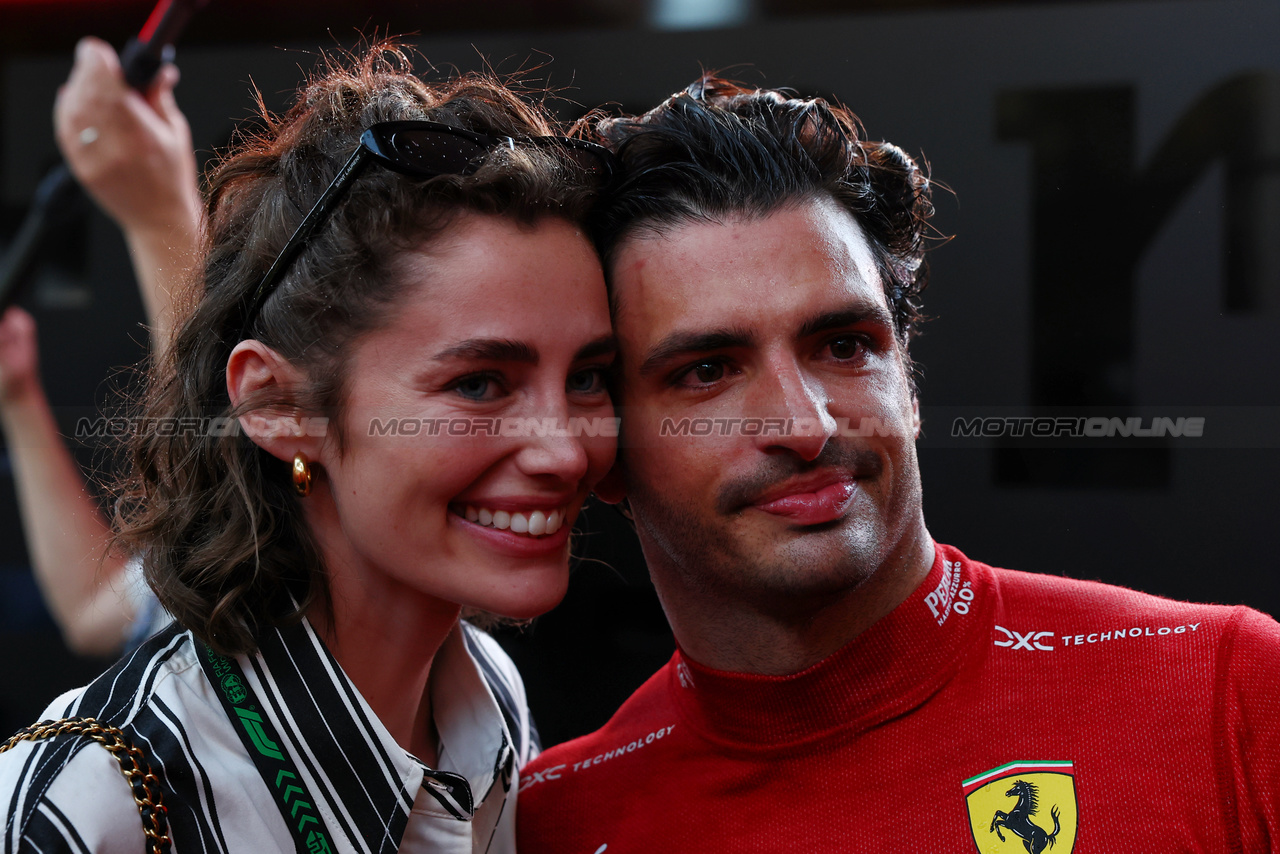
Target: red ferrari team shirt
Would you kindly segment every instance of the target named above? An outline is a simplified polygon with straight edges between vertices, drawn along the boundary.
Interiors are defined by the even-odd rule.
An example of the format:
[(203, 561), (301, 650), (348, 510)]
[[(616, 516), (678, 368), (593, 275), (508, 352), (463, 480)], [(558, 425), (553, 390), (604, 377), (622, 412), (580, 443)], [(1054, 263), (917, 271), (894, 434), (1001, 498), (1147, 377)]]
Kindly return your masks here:
[(521, 854), (624, 854), (628, 852), (973, 852), (1031, 854), (1086, 852), (1269, 852), (1280, 848), (1280, 624), (1252, 609), (1178, 603), (1113, 586), (991, 568), (940, 544), (929, 577), (908, 600), (837, 653), (797, 675), (774, 677), (721, 672), (703, 667), (679, 652), (635, 693), (602, 730), (546, 751), (522, 772), (517, 827)]

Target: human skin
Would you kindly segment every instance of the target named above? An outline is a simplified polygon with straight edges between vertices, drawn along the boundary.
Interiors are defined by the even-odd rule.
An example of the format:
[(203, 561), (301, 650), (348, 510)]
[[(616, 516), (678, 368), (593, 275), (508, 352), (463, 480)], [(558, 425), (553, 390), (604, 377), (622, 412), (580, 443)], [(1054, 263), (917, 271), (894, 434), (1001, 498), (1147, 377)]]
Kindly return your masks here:
[(20, 517), (35, 579), (69, 649), (85, 655), (106, 655), (120, 650), (135, 619), (135, 606), (124, 590), (127, 557), (109, 550), (111, 532), (64, 441), (52, 407), (40, 380), (35, 319), (18, 307), (10, 307), (0, 319), (0, 426), (13, 469)]
[[(589, 242), (572, 224), (548, 217), (529, 227), (495, 215), (461, 214), (442, 238), (398, 258), (394, 269), (409, 282), (380, 327), (356, 340), (350, 355), (340, 432), (305, 430), (299, 413), (260, 409), (240, 419), (248, 436), (286, 464), (300, 451), (312, 461), (313, 491), (301, 503), (325, 563), (333, 603), (332, 618), (320, 607), (309, 615), (343, 667), (398, 742), (426, 762), (435, 758), (427, 681), (433, 657), (465, 607), (521, 619), (541, 614), (561, 601), (568, 584), (568, 534), (585, 497), (613, 462), (616, 441), (608, 435), (380, 435), (370, 429), (372, 419), (446, 420), (537, 418), (613, 418), (612, 404), (603, 379), (614, 349), (601, 266)], [(255, 394), (306, 384), (301, 372), (265, 345), (253, 340), (239, 343), (228, 362), (227, 379), (233, 405)], [(560, 513), (560, 527), (539, 537), (466, 519), (467, 506), (524, 515)]]
[(176, 66), (163, 66), (148, 92), (136, 92), (125, 81), (119, 59), (110, 45), (96, 38), (84, 38), (77, 45), (74, 65), (66, 83), (59, 89), (54, 109), (54, 129), (60, 150), (80, 185), (121, 228), (127, 242), (157, 350), (162, 349), (174, 320), (173, 303), (198, 268), (203, 220), (203, 205), (198, 187), (197, 168), (188, 121), (178, 107), (173, 93), (179, 77)]
[[(778, 674), (795, 672), (828, 656), (905, 599), (925, 577), (933, 560), (933, 545), (924, 524), (915, 441), (919, 421), (904, 345), (896, 333), (872, 250), (856, 221), (828, 197), (801, 201), (762, 217), (695, 222), (626, 237), (615, 254), (611, 274), (619, 348), (623, 434), (619, 463), (598, 491), (611, 501), (627, 497), (655, 585), (680, 647), (702, 664), (725, 670)], [(661, 435), (663, 419), (789, 419), (791, 433)]]
[[(59, 147), (74, 175), (99, 206), (121, 226), (129, 248), (156, 351), (162, 350), (173, 320), (173, 302), (197, 267), (203, 216), (189, 126), (173, 99), (178, 69), (166, 65), (145, 94), (128, 87), (114, 49), (101, 40), (86, 38), (77, 45), (74, 67), (55, 102), (54, 125)], [(16, 307), (0, 318), (0, 420), (14, 469), (20, 515), (35, 578), (69, 648), (82, 654), (106, 655), (118, 652), (133, 628), (135, 604), (123, 589), (128, 557), (110, 551), (111, 531), (62, 437), (39, 377), (34, 320)]]

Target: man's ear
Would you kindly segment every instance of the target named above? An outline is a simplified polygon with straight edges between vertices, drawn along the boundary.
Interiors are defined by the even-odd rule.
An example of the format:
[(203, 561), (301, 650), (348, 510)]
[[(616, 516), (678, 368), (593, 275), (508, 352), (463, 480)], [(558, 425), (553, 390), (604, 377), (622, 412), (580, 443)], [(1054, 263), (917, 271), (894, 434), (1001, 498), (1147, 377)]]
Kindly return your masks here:
[(922, 420), (920, 412), (920, 405), (918, 395), (912, 393), (913, 429), (913, 438), (918, 441), (922, 427)]
[(314, 461), (319, 455), (323, 437), (310, 435), (306, 419), (300, 411), (288, 404), (294, 399), (296, 389), (304, 387), (305, 375), (278, 353), (258, 340), (245, 340), (236, 345), (228, 359), (226, 374), (227, 389), (233, 409), (256, 400), (280, 401), (276, 405), (253, 409), (241, 415), (238, 420), (243, 431), (254, 443), (280, 460), (291, 462), (299, 451)]
[(596, 496), (606, 503), (611, 504), (618, 504), (625, 500), (626, 496), (624, 481), (622, 455), (619, 453), (612, 467), (596, 485), (593, 491)]

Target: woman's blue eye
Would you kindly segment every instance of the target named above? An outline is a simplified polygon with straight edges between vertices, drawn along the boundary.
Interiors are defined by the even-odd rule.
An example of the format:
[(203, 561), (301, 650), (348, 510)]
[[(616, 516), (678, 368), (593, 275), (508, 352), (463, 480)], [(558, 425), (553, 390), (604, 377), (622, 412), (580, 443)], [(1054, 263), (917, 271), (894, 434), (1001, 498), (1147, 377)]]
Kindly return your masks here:
[(484, 376), (472, 376), (461, 379), (455, 386), (455, 390), (464, 397), (475, 400), (482, 400), (491, 396), (490, 392), (493, 385), (491, 378)]
[(602, 368), (594, 367), (571, 374), (566, 383), (566, 390), (571, 393), (578, 394), (595, 394), (605, 390), (604, 372)]

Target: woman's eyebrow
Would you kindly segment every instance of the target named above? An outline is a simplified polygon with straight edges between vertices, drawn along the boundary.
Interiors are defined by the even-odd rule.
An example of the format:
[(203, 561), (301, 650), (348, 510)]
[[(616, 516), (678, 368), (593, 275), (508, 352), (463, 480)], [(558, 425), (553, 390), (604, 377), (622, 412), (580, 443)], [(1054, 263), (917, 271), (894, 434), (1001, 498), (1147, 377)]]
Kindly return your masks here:
[(611, 333), (600, 337), (588, 343), (578, 350), (575, 356), (575, 361), (580, 361), (607, 355), (614, 355), (618, 348), (617, 337)]
[(517, 362), (538, 365), (539, 355), (536, 349), (524, 342), (505, 339), (495, 339), (477, 338), (465, 340), (449, 347), (433, 356), (435, 361), (447, 361), (455, 359), (461, 359), (477, 361), (502, 361)]

